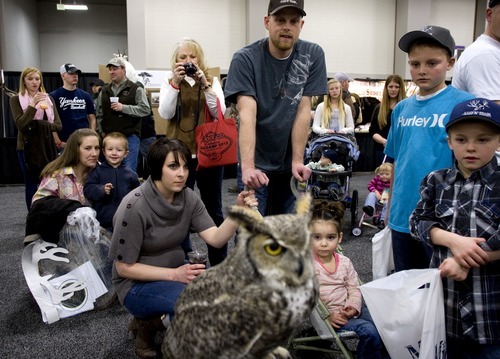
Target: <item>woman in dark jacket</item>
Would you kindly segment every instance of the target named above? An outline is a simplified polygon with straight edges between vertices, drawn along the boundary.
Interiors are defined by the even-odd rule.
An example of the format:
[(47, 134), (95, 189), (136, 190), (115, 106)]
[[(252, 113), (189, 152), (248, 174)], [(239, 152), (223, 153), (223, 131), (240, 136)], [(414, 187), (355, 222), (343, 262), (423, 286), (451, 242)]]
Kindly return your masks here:
[[(391, 123), (391, 117), (392, 111), (398, 102), (405, 98), (406, 98), (406, 91), (404, 82), (401, 76), (397, 75), (389, 75), (386, 80), (384, 87), (382, 101), (375, 108), (372, 115), (369, 133), (372, 137), (375, 143), (376, 166), (379, 166), (384, 160), (384, 150)], [(392, 162), (393, 160), (389, 158), (385, 162)]]
[(55, 106), (54, 100), (44, 90), (42, 73), (36, 67), (26, 67), (22, 72), (20, 79), (19, 94), (10, 98), (10, 108), (18, 131), (17, 142), (17, 149), (18, 157), (25, 182), (25, 197), (28, 210), (31, 206), (32, 198), (40, 181), (40, 172), (46, 165), (57, 157), (57, 148), (51, 133), (62, 130), (62, 124)]

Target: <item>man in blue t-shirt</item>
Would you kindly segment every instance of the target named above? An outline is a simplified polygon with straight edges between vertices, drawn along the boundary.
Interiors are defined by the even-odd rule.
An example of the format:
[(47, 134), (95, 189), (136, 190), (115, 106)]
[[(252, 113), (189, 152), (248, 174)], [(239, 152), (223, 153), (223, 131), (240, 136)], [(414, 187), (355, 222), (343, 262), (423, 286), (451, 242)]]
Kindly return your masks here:
[(91, 96), (87, 92), (77, 88), (78, 81), (78, 77), (81, 72), (75, 65), (67, 63), (60, 66), (60, 72), (63, 82), (63, 86), (49, 93), (54, 99), (62, 124), (62, 129), (55, 138), (57, 147), (60, 149), (64, 148), (65, 143), (70, 135), (76, 130), (82, 128), (90, 128), (96, 131), (96, 120), (94, 104)]
[(304, 152), (311, 124), (311, 96), (327, 94), (327, 74), (324, 53), (319, 45), (298, 39), (304, 23), (304, 1), (284, 2), (277, 0), (271, 0), (268, 9), (268, 15), (264, 17), (264, 24), (269, 33), (269, 37), (257, 41), (241, 49), (234, 54), (228, 73), (225, 86), (225, 98), (232, 103), (236, 103), (240, 118), (239, 129), (239, 142), (240, 160), (243, 184), (255, 189), (259, 204), (259, 210), (263, 215), (288, 213), (293, 210), (295, 199), (290, 187), (291, 175), (300, 181), (308, 180), (311, 170), (304, 165)]

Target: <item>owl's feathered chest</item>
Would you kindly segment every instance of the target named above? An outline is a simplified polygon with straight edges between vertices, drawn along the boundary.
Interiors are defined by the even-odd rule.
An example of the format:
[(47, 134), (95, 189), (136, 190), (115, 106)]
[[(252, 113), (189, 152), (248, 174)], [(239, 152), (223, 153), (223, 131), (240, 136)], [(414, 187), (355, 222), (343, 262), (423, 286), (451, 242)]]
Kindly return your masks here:
[[(310, 313), (315, 303), (317, 292), (314, 276), (311, 276), (299, 286), (288, 286), (283, 281), (265, 280), (252, 281), (247, 278), (238, 278), (237, 271), (227, 272), (230, 268), (224, 263), (206, 272), (189, 285), (179, 300), (174, 320), (166, 335), (165, 341), (169, 341), (170, 353), (182, 353), (182, 356), (171, 356), (171, 358), (197, 357), (212, 358), (262, 358), (266, 352), (285, 341), (291, 333)], [(221, 273), (225, 273), (224, 280)]]
[(308, 227), (311, 196), (307, 195), (297, 201), (295, 216), (290, 214), (262, 217), (256, 211), (243, 207), (232, 207), (231, 216), (241, 224), (237, 245), (224, 262), (200, 275), (187, 286), (178, 301), (175, 310), (175, 316), (166, 333), (162, 348), (164, 359), (198, 358), (211, 359), (229, 358), (262, 359), (272, 352), (287, 350), (279, 347), (289, 337), (292, 332), (309, 314), (314, 306), (317, 294)]

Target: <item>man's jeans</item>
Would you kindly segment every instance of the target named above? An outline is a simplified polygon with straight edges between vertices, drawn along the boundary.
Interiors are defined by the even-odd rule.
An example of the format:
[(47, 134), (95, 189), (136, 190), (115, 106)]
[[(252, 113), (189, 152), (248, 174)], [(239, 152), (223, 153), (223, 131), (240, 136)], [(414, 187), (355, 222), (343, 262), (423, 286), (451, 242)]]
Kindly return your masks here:
[(134, 171), (137, 171), (137, 163), (139, 151), (140, 140), (139, 136), (138, 136), (134, 134), (127, 137), (128, 143), (129, 153), (126, 158), (125, 156), (124, 163), (126, 165)]

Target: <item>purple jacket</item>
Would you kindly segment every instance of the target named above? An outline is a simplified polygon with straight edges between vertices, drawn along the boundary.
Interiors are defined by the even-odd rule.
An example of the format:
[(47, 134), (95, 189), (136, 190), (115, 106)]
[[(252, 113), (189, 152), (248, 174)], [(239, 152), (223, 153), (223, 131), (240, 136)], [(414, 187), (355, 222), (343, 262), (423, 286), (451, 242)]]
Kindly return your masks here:
[(390, 181), (386, 182), (382, 181), (379, 175), (376, 175), (369, 183), (367, 187), (370, 192), (374, 192), (376, 189), (381, 195), (385, 188), (390, 188)]

